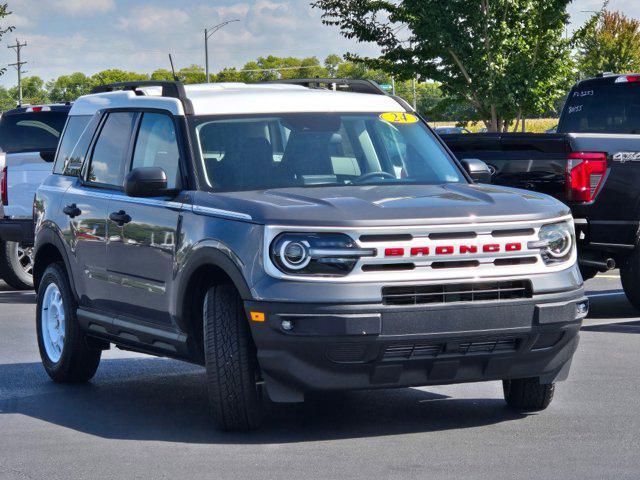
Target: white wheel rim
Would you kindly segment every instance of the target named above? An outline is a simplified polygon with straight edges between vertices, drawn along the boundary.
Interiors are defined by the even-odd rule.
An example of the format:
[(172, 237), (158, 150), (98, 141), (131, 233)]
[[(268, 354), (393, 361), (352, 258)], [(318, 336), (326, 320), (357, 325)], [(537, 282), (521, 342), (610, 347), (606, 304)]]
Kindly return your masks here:
[(59, 288), (55, 283), (51, 283), (47, 287), (44, 293), (41, 311), (41, 322), (42, 338), (46, 353), (51, 362), (55, 363), (60, 360), (64, 346), (65, 336), (65, 317), (63, 300)]
[(17, 245), (17, 250), (16, 254), (18, 262), (20, 267), (26, 274), (31, 275), (33, 274), (33, 257), (32, 259), (33, 247), (24, 247), (18, 244)]

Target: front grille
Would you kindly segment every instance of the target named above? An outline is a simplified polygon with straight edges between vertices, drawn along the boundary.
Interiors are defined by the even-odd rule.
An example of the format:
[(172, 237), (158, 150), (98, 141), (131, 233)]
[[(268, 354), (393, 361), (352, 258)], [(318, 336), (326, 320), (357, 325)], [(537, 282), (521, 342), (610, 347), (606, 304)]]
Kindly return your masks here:
[(515, 338), (504, 338), (502, 339), (493, 339), (485, 341), (465, 342), (460, 344), (459, 351), (462, 354), (478, 352), (484, 352), (489, 353), (509, 351), (516, 351), (517, 341)]
[(382, 359), (388, 361), (409, 359), (432, 358), (444, 355), (464, 355), (476, 353), (487, 353), (491, 354), (495, 353), (512, 352), (516, 351), (518, 347), (518, 338), (513, 338), (496, 337), (494, 338), (485, 338), (464, 342), (454, 341), (447, 343), (410, 343), (394, 344), (387, 346), (382, 355)]
[(432, 357), (436, 356), (443, 351), (444, 344), (438, 343), (433, 343), (429, 344), (401, 344), (388, 346), (383, 353), (383, 360), (404, 359), (415, 358)]
[(529, 281), (506, 281), (456, 284), (388, 287), (382, 289), (383, 304), (388, 305), (420, 305), (425, 304), (505, 300), (527, 298), (531, 298), (531, 285)]

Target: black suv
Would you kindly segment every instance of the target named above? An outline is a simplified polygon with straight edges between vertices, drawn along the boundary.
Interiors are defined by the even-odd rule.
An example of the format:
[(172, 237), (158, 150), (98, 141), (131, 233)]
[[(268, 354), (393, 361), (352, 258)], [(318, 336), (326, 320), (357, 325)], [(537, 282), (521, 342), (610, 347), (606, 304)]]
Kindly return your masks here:
[(35, 201), (35, 285), (38, 293), (37, 330), (43, 365), (53, 380), (64, 382), (88, 381), (95, 373), (103, 350), (114, 344), (121, 348), (181, 359), (205, 366), (214, 419), (221, 428), (254, 428), (260, 420), (263, 387), (274, 402), (297, 402), (310, 391), (383, 388), (503, 379), (505, 399), (515, 409), (539, 410), (548, 407), (556, 381), (566, 379), (587, 305), (576, 260), (574, 226), (567, 207), (547, 195), (473, 183), (489, 175), (485, 164), (472, 160), (457, 161), (416, 114), (369, 83), (370, 94), (312, 89), (294, 85), (250, 85), (230, 84), (185, 86), (171, 82), (117, 84), (103, 87), (74, 103), (57, 154), (53, 173), (38, 189)]

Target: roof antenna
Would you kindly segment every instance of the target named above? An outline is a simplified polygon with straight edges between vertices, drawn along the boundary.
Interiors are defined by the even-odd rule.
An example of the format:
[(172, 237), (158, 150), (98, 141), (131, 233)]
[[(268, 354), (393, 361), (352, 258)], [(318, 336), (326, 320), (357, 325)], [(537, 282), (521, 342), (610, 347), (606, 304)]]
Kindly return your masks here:
[(177, 75), (176, 74), (172, 57), (172, 56), (170, 53), (168, 54), (172, 72), (174, 80), (175, 81), (177, 82), (180, 81)]

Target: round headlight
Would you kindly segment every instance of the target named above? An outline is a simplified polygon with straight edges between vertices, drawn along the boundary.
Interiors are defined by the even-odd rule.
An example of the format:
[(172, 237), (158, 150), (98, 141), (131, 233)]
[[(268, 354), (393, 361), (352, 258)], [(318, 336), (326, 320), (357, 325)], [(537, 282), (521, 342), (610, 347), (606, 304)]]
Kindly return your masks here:
[(570, 253), (572, 246), (572, 235), (567, 224), (554, 224), (552, 225), (545, 225), (540, 230), (539, 237), (541, 241), (547, 243), (544, 252), (556, 259), (565, 257)]
[(279, 256), (282, 262), (288, 269), (295, 270), (299, 270), (305, 268), (309, 263), (311, 259), (309, 252), (309, 247), (308, 242), (302, 241), (295, 241), (287, 240), (282, 243), (279, 249)]

